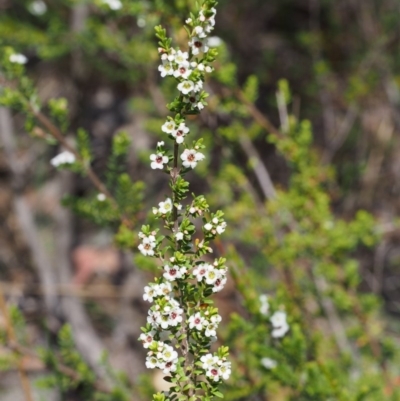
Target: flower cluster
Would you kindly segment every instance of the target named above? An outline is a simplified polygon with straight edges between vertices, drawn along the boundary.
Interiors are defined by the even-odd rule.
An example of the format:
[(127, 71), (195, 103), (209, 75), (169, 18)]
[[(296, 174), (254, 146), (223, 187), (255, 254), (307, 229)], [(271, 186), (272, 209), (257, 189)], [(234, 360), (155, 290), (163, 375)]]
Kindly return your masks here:
[[(186, 123), (186, 115), (197, 114), (205, 106), (207, 94), (203, 91), (205, 74), (212, 71), (211, 62), (215, 60), (216, 51), (209, 46), (207, 36), (215, 26), (216, 0), (204, 0), (197, 17), (193, 15), (186, 21), (190, 38), (187, 49), (175, 49), (171, 47), (172, 40), (166, 36), (166, 30), (156, 26), (156, 34), (159, 39), (159, 53), (161, 57), (160, 73), (162, 77), (173, 77), (176, 81), (179, 94), (167, 108), (176, 115), (167, 117), (160, 129), (173, 143), (173, 151), (169, 151), (163, 140), (158, 142), (155, 152), (150, 155), (151, 168), (169, 172), (172, 196), (167, 197), (152, 208), (154, 218), (162, 220), (164, 229), (170, 232), (163, 236), (156, 236), (158, 231), (152, 231), (149, 226), (143, 226), (139, 235), (141, 239), (139, 250), (144, 255), (159, 259), (160, 277), (145, 287), (143, 300), (153, 303), (148, 312), (147, 323), (139, 339), (148, 351), (146, 362), (148, 368), (157, 368), (171, 375), (171, 382), (178, 384), (170, 391), (176, 396), (184, 381), (193, 399), (205, 391), (213, 396), (217, 382), (228, 379), (231, 372), (231, 364), (227, 360), (228, 348), (220, 346), (216, 354), (207, 353), (216, 339), (218, 326), (222, 319), (212, 301), (206, 298), (222, 289), (227, 281), (227, 269), (223, 257), (210, 264), (203, 260), (204, 255), (212, 252), (209, 242), (217, 235), (225, 232), (226, 224), (220, 211), (209, 216), (210, 211), (204, 196), (193, 196), (192, 202), (183, 207), (182, 203), (189, 195), (189, 184), (183, 177), (206, 157), (201, 151), (204, 147), (201, 139), (188, 144), (190, 129)], [(198, 226), (194, 221), (197, 217), (203, 219), (203, 239), (194, 235)], [(199, 373), (193, 369), (188, 375), (187, 364), (202, 367)]]
[(222, 319), (220, 315), (216, 314), (211, 316), (208, 310), (205, 313), (197, 312), (189, 317), (188, 321), (190, 329), (194, 329), (198, 331), (204, 332), (204, 335), (211, 338), (211, 340), (216, 340), (216, 332), (217, 328)]
[(154, 232), (149, 235), (147, 235), (140, 231), (139, 236), (141, 238), (142, 242), (138, 247), (139, 251), (145, 256), (154, 256), (155, 254), (156, 243), (155, 232)]
[(75, 155), (72, 153), (68, 151), (65, 151), (52, 158), (50, 162), (54, 167), (58, 167), (62, 165), (69, 164), (73, 164), (76, 160)]
[(263, 294), (259, 296), (259, 300), (261, 305), (260, 308), (260, 313), (263, 315), (268, 315), (270, 307), (269, 304), (268, 300), (268, 296), (265, 294)]
[[(139, 337), (143, 342), (145, 347), (150, 349), (147, 356), (146, 361), (146, 367), (149, 369), (159, 368), (166, 374), (176, 371), (177, 367), (178, 359), (178, 354), (173, 348), (173, 347), (161, 341), (153, 341), (153, 337), (149, 334), (144, 333)], [(151, 342), (149, 341), (151, 338)]]
[(227, 380), (231, 373), (231, 363), (224, 358), (220, 358), (217, 356), (209, 353), (199, 358), (202, 363), (202, 368), (204, 369), (206, 376), (216, 382), (220, 381), (222, 377), (222, 379)]
[[(270, 317), (269, 320), (272, 326), (272, 330), (271, 334), (273, 338), (280, 338), (284, 336), (288, 332), (290, 327), (287, 322), (287, 316), (285, 312), (278, 310), (273, 313)], [(267, 316), (270, 314), (270, 310), (269, 297), (265, 294), (261, 294), (259, 297), (260, 304), (260, 308), (259, 310), (262, 315)]]
[(217, 292), (221, 291), (224, 287), (227, 281), (227, 268), (219, 263), (219, 261), (215, 261), (213, 265), (206, 263), (201, 263), (193, 270), (193, 274), (196, 278), (198, 282), (204, 282), (208, 285), (212, 287), (212, 292)]
[(215, 217), (212, 220), (204, 225), (204, 230), (212, 234), (213, 235), (222, 234), (225, 230), (227, 226), (226, 222), (221, 218)]

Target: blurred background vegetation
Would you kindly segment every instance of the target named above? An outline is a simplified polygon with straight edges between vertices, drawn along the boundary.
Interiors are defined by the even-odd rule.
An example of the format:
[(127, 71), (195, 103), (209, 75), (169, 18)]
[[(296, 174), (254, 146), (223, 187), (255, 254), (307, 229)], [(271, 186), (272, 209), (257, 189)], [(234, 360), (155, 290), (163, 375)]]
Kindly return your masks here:
[[(206, 195), (212, 207), (224, 209), (229, 229), (217, 247), (219, 255), (227, 257), (233, 277), (217, 300), (225, 323), (220, 336), (231, 347), (235, 371), (224, 392), (231, 400), (399, 400), (399, 396), (400, 228), (398, 223), (400, 183), (399, 142), (400, 118), (400, 3), (396, 0), (220, 0), (214, 43), (221, 53), (207, 86), (209, 107), (189, 122), (194, 135), (205, 139), (208, 160), (192, 175), (192, 190)], [(0, 79), (2, 107), (0, 117), (0, 284), (21, 344), (30, 349), (43, 346), (40, 358), (25, 352), (21, 363), (30, 380), (40, 379), (41, 386), (34, 386), (34, 400), (149, 399), (153, 388), (163, 388), (162, 378), (145, 374), (144, 353), (137, 340), (148, 310), (142, 298), (143, 287), (154, 275), (154, 266), (137, 255), (137, 234), (152, 208), (168, 194), (168, 180), (149, 168), (149, 155), (163, 135), (160, 130), (175, 89), (173, 80), (160, 81), (154, 26), (164, 24), (179, 46), (186, 46), (186, 33), (181, 26), (194, 2), (183, 0), (60, 1), (0, 0)], [(12, 347), (4, 334), (4, 347), (0, 348), (0, 400), (24, 400)], [(270, 294), (272, 308), (285, 307), (292, 331), (279, 343), (269, 337), (268, 320), (259, 311), (258, 295)], [(69, 145), (78, 149), (83, 161), (70, 171), (53, 169), (49, 161), (64, 149), (51, 133), (50, 120)], [(98, 200), (99, 189), (88, 176), (88, 163), (117, 202)], [(102, 399), (95, 377), (117, 382), (116, 392)], [(25, 72), (8, 63), (12, 52), (26, 55)], [(54, 357), (82, 375), (72, 378), (55, 368)], [(272, 358), (278, 366), (270, 370), (261, 364), (262, 358)], [(110, 361), (98, 364), (105, 349)], [(8, 327), (4, 315), (0, 327)], [(116, 376), (114, 370), (126, 372)]]

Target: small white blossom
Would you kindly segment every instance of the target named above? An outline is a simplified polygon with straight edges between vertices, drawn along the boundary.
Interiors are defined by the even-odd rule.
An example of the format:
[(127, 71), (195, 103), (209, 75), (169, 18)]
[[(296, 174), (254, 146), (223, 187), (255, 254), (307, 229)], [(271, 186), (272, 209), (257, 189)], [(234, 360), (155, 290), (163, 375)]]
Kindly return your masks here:
[(140, 233), (138, 237), (142, 238), (142, 242), (138, 247), (138, 248), (143, 255), (148, 256), (154, 256), (154, 249), (156, 245), (156, 241), (154, 235), (146, 236), (142, 233)]
[(157, 147), (163, 147), (165, 145), (164, 141), (159, 141), (161, 142), (157, 142)]
[(122, 8), (122, 4), (120, 0), (102, 0), (103, 4), (104, 4), (108, 5), (111, 10), (118, 10)]
[(112, 10), (118, 10), (122, 8), (122, 4), (120, 0), (101, 0), (101, 2), (105, 5), (106, 5)]
[(215, 280), (214, 285), (212, 291), (214, 292), (218, 292), (222, 290), (224, 288), (227, 281), (227, 280), (226, 276), (221, 275), (221, 276), (216, 279), (218, 280)]
[(163, 132), (164, 132), (168, 134), (172, 134), (176, 129), (176, 125), (174, 121), (168, 120), (170, 121), (166, 121), (161, 128)]
[(182, 78), (187, 79), (191, 75), (192, 71), (189, 67), (189, 63), (186, 61), (178, 65), (177, 69), (173, 72), (174, 77), (178, 78)]
[(176, 240), (178, 241), (182, 241), (184, 237), (184, 234), (181, 232), (177, 232), (175, 235)]
[(169, 159), (168, 156), (166, 156), (160, 153), (156, 154), (152, 154), (150, 157), (151, 163), (151, 168), (154, 169), (162, 169), (164, 168), (164, 164), (168, 163)]
[(216, 331), (218, 327), (218, 325), (214, 323), (209, 323), (206, 327), (205, 332), (205, 336), (210, 337), (215, 337), (216, 335)]
[(274, 360), (266, 357), (261, 359), (261, 364), (264, 368), (268, 369), (272, 369), (276, 368), (277, 364), (278, 363)]
[(36, 16), (39, 16), (44, 15), (47, 11), (47, 6), (45, 2), (41, 0), (36, 0), (29, 4), (28, 9), (30, 13)]
[(211, 378), (215, 381), (219, 381), (220, 379), (220, 374), (219, 369), (215, 366), (211, 366), (206, 372), (206, 376)]
[(148, 333), (142, 333), (139, 338), (140, 342), (141, 340), (143, 344), (143, 347), (147, 349), (153, 343), (154, 339), (154, 332), (150, 332)]
[(201, 357), (200, 360), (203, 364), (202, 366), (205, 370), (217, 363), (219, 358), (209, 353)]
[(97, 196), (97, 200), (101, 202), (105, 201), (106, 199), (106, 195), (102, 193), (99, 193)]
[(193, 91), (195, 86), (194, 82), (190, 80), (186, 80), (178, 84), (177, 88), (182, 94), (186, 95)]
[(55, 167), (66, 164), (73, 164), (76, 160), (75, 155), (72, 153), (68, 151), (64, 151), (53, 158), (51, 159), (50, 163)]
[(183, 166), (189, 168), (189, 167), (193, 169), (197, 166), (198, 161), (202, 161), (205, 157), (203, 154), (193, 149), (185, 149), (181, 156), (180, 156), (183, 162)]
[(154, 355), (152, 356), (147, 356), (145, 364), (148, 369), (154, 369), (158, 364), (158, 360)]
[(163, 215), (170, 213), (172, 210), (172, 200), (169, 198), (167, 198), (164, 202), (160, 202), (158, 212)]
[(270, 321), (273, 327), (273, 330), (271, 334), (273, 338), (280, 338), (284, 336), (288, 331), (289, 330), (289, 326), (286, 319), (287, 317), (286, 313), (282, 311), (277, 311), (271, 316)]
[(195, 34), (200, 38), (205, 38), (207, 36), (205, 32), (204, 31), (203, 27), (199, 26), (196, 26), (193, 31), (194, 31)]
[(197, 328), (195, 329), (200, 331), (202, 330), (204, 326), (205, 320), (198, 311), (195, 315), (190, 316), (188, 320), (190, 329)]
[(209, 264), (200, 264), (193, 270), (193, 274), (196, 278), (198, 281), (202, 281), (202, 280), (205, 276), (210, 266)]
[(269, 307), (268, 296), (264, 294), (263, 294), (259, 296), (259, 299), (261, 304), (260, 309), (260, 313), (264, 315), (268, 315), (269, 311)]
[(177, 128), (177, 129), (172, 132), (172, 136), (176, 139), (176, 141), (178, 144), (183, 143), (184, 139), (184, 137), (189, 133), (189, 129), (190, 128), (186, 127), (185, 123), (181, 123)]
[(189, 52), (182, 52), (181, 50), (177, 50), (179, 51), (174, 55), (174, 61), (178, 64), (183, 64), (187, 63), (187, 65), (189, 65), (188, 60), (187, 62), (189, 56), (188, 53)]
[(208, 38), (208, 43), (209, 47), (219, 47), (223, 43), (221, 38), (216, 36), (213, 36)]
[(155, 286), (145, 286), (144, 291), (145, 291), (143, 297), (144, 300), (149, 302), (153, 302), (155, 296), (157, 296), (157, 292), (156, 291), (157, 287)]
[(222, 364), (219, 368), (219, 374), (224, 380), (228, 380), (230, 376), (231, 372), (231, 362), (227, 361), (226, 361), (222, 363)]
[(185, 274), (187, 270), (187, 268), (185, 267), (181, 267), (173, 265), (172, 266), (166, 265), (164, 267), (164, 271), (165, 271), (163, 275), (167, 280), (173, 281), (177, 279), (181, 279)]
[(207, 39), (203, 38), (195, 37), (194, 36), (190, 42), (189, 41), (189, 46), (191, 47), (193, 55), (197, 55), (201, 52), (205, 53), (208, 52), (209, 48)]
[(161, 77), (164, 77), (174, 75), (175, 70), (174, 69), (171, 63), (172, 62), (167, 61), (160, 65), (159, 64), (158, 70), (160, 71)]

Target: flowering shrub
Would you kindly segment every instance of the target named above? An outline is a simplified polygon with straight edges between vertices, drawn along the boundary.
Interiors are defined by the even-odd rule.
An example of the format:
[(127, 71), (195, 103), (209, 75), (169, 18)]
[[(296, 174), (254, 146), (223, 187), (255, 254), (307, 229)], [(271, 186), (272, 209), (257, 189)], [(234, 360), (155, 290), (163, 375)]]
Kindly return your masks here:
[[(146, 365), (149, 369), (158, 368), (168, 375), (165, 379), (173, 384), (168, 395), (158, 393), (154, 399), (184, 399), (195, 400), (201, 395), (207, 399), (214, 395), (223, 396), (218, 390), (218, 383), (229, 378), (232, 364), (227, 360), (228, 348), (221, 346), (215, 353), (210, 352), (211, 345), (217, 340), (217, 329), (221, 318), (209, 297), (223, 288), (226, 282), (227, 267), (223, 258), (216, 259), (213, 263), (207, 263), (203, 258), (213, 252), (208, 242), (225, 231), (226, 225), (221, 211), (211, 215), (204, 196), (194, 197), (188, 202), (189, 183), (183, 177), (205, 157), (200, 151), (203, 147), (201, 139), (190, 142), (190, 131), (185, 119), (187, 115), (196, 114), (205, 107), (207, 94), (203, 89), (205, 73), (213, 71), (209, 64), (216, 58), (216, 53), (207, 46), (207, 34), (211, 32), (215, 24), (216, 0), (205, 0), (197, 15), (193, 15), (186, 21), (191, 51), (187, 52), (171, 47), (172, 40), (166, 36), (166, 31), (160, 27), (156, 28), (162, 64), (158, 67), (162, 77), (171, 76), (175, 78), (180, 93), (168, 107), (175, 115), (168, 118), (161, 128), (171, 141), (171, 151), (163, 141), (158, 143), (156, 153), (150, 156), (152, 169), (160, 169), (169, 173), (172, 195), (153, 209), (154, 216), (161, 221), (170, 235), (159, 235), (159, 230), (144, 226), (139, 234), (141, 242), (138, 248), (143, 255), (157, 258), (162, 265), (163, 275), (145, 287), (144, 300), (154, 303), (148, 312), (147, 324), (139, 338), (148, 351)], [(196, 218), (202, 218), (203, 238), (196, 236)]]

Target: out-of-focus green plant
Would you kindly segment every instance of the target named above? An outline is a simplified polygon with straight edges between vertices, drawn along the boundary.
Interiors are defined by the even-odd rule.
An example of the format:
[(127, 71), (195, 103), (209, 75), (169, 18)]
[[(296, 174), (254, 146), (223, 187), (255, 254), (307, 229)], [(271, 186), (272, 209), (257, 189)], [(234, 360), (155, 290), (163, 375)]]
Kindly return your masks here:
[[(260, 92), (258, 78), (252, 74), (241, 87), (237, 78), (237, 67), (223, 42), (219, 48), (220, 56), (207, 100), (211, 118), (197, 119), (203, 125), (202, 134), (210, 162), (197, 170), (198, 185), (209, 185), (211, 206), (223, 209), (230, 227), (227, 231), (228, 240), (219, 243), (218, 253), (232, 261), (234, 282), (242, 302), (228, 326), (222, 329), (220, 338), (232, 351), (233, 373), (223, 392), (228, 399), (302, 400), (306, 401), (399, 400), (400, 395), (395, 386), (398, 358), (397, 348), (392, 338), (386, 335), (379, 313), (379, 299), (359, 290), (360, 275), (355, 252), (359, 247), (372, 247), (378, 240), (372, 216), (362, 210), (348, 220), (338, 219), (332, 211), (331, 191), (335, 179), (334, 168), (320, 165), (318, 153), (312, 148), (311, 123), (300, 121), (287, 110), (293, 98), (287, 81), (279, 81), (276, 102), (281, 123), (278, 130), (255, 107)], [(152, 38), (154, 25), (163, 22), (174, 28), (172, 35), (178, 42), (183, 40), (180, 25), (189, 8), (187, 1), (170, 1), (123, 1), (113, 10), (106, 1), (87, 2), (90, 10), (84, 28), (72, 32), (64, 15), (72, 15), (77, 4), (66, 1), (57, 6), (49, 2), (45, 13), (33, 16), (30, 10), (34, 2), (22, 2), (0, 17), (0, 40), (2, 45), (0, 68), (2, 74), (0, 103), (26, 115), (26, 129), (34, 136), (48, 140), (49, 144), (62, 143), (68, 152), (54, 158), (52, 164), (88, 176), (96, 190), (82, 198), (66, 197), (64, 202), (80, 215), (91, 219), (99, 225), (112, 227), (116, 233), (115, 240), (122, 249), (137, 249), (138, 212), (142, 206), (143, 184), (130, 178), (124, 166), (130, 141), (125, 133), (114, 136), (104, 181), (93, 172), (90, 139), (87, 132), (70, 124), (66, 99), (53, 99), (43, 105), (24, 65), (29, 57), (62, 62), (73, 52), (81, 52), (84, 65), (107, 79), (121, 81), (132, 87), (142, 82), (154, 82), (157, 53)], [(60, 331), (59, 354), (42, 350), (42, 358), (53, 373), (44, 385), (61, 387), (63, 391), (74, 388), (89, 399), (94, 396), (106, 401), (129, 399), (131, 389), (120, 383), (109, 393), (97, 387), (95, 378), (74, 348), (69, 329)], [(281, 186), (266, 185), (265, 163), (255, 144), (266, 140), (275, 148), (288, 178)], [(132, 103), (148, 114), (147, 128), (157, 137), (161, 120), (153, 104), (147, 107), (140, 93)], [(368, 88), (358, 78), (351, 79), (347, 95), (351, 101), (362, 96)], [(165, 79), (157, 96), (171, 98), (176, 85)], [(65, 140), (65, 132), (76, 131), (76, 149)], [(321, 63), (315, 66), (317, 75), (327, 74), (330, 67)], [(245, 168), (240, 168), (237, 161), (245, 156), (247, 161)], [(70, 377), (60, 363), (79, 375)], [(311, 38), (303, 37), (303, 44), (312, 47)], [(140, 265), (147, 268), (153, 267), (141, 260)], [(206, 173), (211, 169), (216, 173), (212, 176)], [(14, 356), (1, 365), (13, 362)], [(172, 110), (180, 105), (170, 104)]]

